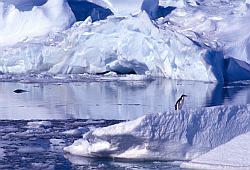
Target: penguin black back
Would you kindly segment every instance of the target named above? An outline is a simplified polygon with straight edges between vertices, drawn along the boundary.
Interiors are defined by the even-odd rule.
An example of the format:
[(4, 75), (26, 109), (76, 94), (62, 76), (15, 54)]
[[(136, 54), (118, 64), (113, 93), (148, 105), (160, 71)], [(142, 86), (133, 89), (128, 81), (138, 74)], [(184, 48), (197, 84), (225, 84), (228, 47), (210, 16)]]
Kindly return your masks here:
[(181, 110), (182, 107), (184, 103), (184, 97), (187, 97), (187, 95), (183, 95), (185, 94), (181, 95), (181, 96), (176, 102), (175, 106), (175, 110)]

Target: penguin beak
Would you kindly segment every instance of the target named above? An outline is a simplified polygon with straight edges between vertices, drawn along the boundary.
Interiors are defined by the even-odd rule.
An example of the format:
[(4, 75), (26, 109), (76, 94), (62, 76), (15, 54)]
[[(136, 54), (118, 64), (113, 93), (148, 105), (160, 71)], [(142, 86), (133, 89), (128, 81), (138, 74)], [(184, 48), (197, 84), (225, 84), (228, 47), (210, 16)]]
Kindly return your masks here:
[(188, 97), (188, 95), (183, 95), (184, 97)]

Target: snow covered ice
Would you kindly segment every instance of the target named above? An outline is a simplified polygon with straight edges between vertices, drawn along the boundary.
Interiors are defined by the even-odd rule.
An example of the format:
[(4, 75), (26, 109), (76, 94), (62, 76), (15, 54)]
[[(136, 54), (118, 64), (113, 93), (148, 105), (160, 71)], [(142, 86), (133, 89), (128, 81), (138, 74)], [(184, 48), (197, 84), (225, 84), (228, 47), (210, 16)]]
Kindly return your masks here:
[(176, 160), (191, 160), (202, 154), (207, 152), (212, 149), (229, 141), (234, 137), (246, 132), (250, 129), (249, 123), (250, 119), (249, 115), (250, 109), (249, 105), (243, 105), (241, 106), (222, 106), (192, 110), (178, 111), (170, 111), (165, 113), (153, 114), (149, 114), (141, 117), (135, 120), (93, 130), (83, 136), (83, 138), (76, 141), (72, 145), (65, 148), (64, 150), (72, 154), (90, 157), (107, 157), (115, 159), (155, 160), (175, 161)]
[(180, 166), (184, 168), (205, 169), (239, 169), (237, 170), (244, 169), (249, 169), (250, 167), (250, 147), (249, 143), (250, 137), (250, 132), (247, 132), (247, 133), (237, 136), (227, 143), (218, 147), (199, 157), (189, 162), (185, 163), (184, 163)]
[(18, 0), (4, 1), (0, 3), (0, 46), (12, 45), (17, 42), (26, 40), (34, 37), (46, 35), (51, 32), (61, 31), (69, 27), (75, 20), (74, 14), (73, 13), (68, 5), (68, 3), (63, 0), (55, 0), (57, 1), (49, 0), (50, 1), (42, 0), (35, 1), (31, 0), (17, 1)]
[[(166, 37), (153, 25), (149, 18), (144, 12), (138, 16), (125, 19), (110, 18), (104, 21), (92, 23), (89, 22), (77, 23), (63, 34), (54, 35), (48, 38), (44, 45), (39, 42), (33, 43), (24, 43), (3, 52), (2, 58), (9, 58), (9, 60), (3, 60), (0, 71), (5, 72), (19, 73), (28, 72), (37, 72), (46, 71), (55, 74), (90, 73), (100, 73), (108, 71), (114, 71), (120, 73), (130, 73), (134, 72), (138, 74), (148, 74), (158, 76), (164, 76), (169, 78), (194, 80), (212, 81), (216, 81), (214, 74), (203, 65), (201, 59), (206, 50), (191, 46), (192, 42), (182, 35), (174, 33), (170, 31), (165, 31), (169, 36), (168, 40), (172, 48), (165, 44)], [(180, 58), (175, 58), (175, 50), (179, 45), (183, 49), (179, 53)], [(179, 63), (175, 70), (171, 70), (172, 65), (175, 60)], [(188, 54), (196, 53), (197, 57), (193, 58)], [(197, 72), (192, 71), (195, 67)], [(176, 36), (180, 37), (176, 40)], [(69, 36), (64, 38), (64, 35)], [(60, 42), (53, 42), (58, 40)]]
[[(174, 79), (220, 82), (250, 79), (248, 45), (249, 34), (246, 28), (250, 23), (247, 19), (249, 15), (248, 3), (238, 0), (233, 3), (217, 2), (225, 6), (215, 10), (215, 2), (201, 1), (159, 1), (162, 6), (158, 6), (158, 1), (144, 0), (131, 1), (89, 1), (105, 8), (109, 8), (114, 14), (103, 20), (93, 22), (90, 17), (84, 21), (74, 22), (75, 18), (67, 2), (62, 0), (55, 2), (51, 0), (37, 2), (38, 6), (31, 0), (26, 3), (31, 5), (22, 5), (17, 1), (1, 2), (1, 16), (0, 38), (1, 44), (0, 69), (1, 73), (34, 73), (39, 74), (43, 73), (58, 74), (77, 74), (88, 73), (93, 74), (105, 73), (110, 71), (122, 74), (134, 73), (139, 74), (164, 77)], [(13, 24), (19, 24), (23, 22), (23, 27), (14, 27)], [(92, 13), (92, 18), (100, 13)], [(175, 6), (169, 10), (168, 5)], [(41, 21), (36, 19), (33, 23), (34, 18), (41, 18)], [(238, 23), (233, 26), (234, 21)]]

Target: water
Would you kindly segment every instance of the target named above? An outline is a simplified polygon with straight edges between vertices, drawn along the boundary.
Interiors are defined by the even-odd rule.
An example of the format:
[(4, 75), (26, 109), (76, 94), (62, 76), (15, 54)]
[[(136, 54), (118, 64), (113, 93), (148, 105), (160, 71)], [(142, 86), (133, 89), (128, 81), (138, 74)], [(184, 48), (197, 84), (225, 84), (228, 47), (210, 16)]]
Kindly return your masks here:
[(20, 120), (0, 120), (0, 148), (0, 169), (85, 169), (97, 169), (101, 170), (108, 169), (116, 169), (120, 170), (127, 169), (132, 169), (136, 170), (141, 169), (173, 169), (171, 170), (179, 169), (177, 165), (174, 165), (167, 162), (119, 162), (111, 160), (91, 159), (89, 158), (79, 157), (63, 153), (63, 148), (71, 144), (75, 140), (81, 138), (82, 134), (78, 133), (73, 134), (65, 133), (69, 130), (82, 128), (88, 130), (92, 128), (102, 127), (122, 122), (117, 120), (102, 120), (96, 121), (74, 119), (70, 120), (52, 120), (41, 126), (36, 126), (40, 121), (37, 124), (32, 121)]
[[(155, 112), (163, 112), (169, 110), (173, 110), (175, 102), (183, 93), (188, 95), (185, 101), (184, 108), (194, 108), (212, 106), (226, 104), (245, 104), (250, 103), (250, 83), (242, 82), (226, 85), (200, 82), (184, 81), (172, 81), (163, 79), (159, 79), (154, 81), (122, 81), (100, 82), (86, 82), (64, 83), (26, 83), (0, 82), (0, 89), (1, 93), (0, 100), (0, 119), (20, 120), (21, 119), (101, 119), (132, 120), (144, 114)], [(30, 92), (18, 94), (12, 92), (16, 89), (24, 89)]]
[[(45, 83), (26, 83), (0, 82), (0, 89), (1, 93), (0, 100), (0, 169), (137, 169), (168, 169), (175, 170), (179, 169), (178, 164), (174, 164), (170, 162), (124, 162), (109, 160), (92, 159), (68, 155), (63, 152), (63, 148), (82, 136), (83, 134), (92, 129), (118, 123), (122, 121), (134, 119), (142, 115), (152, 112), (163, 112), (169, 110), (173, 110), (176, 99), (182, 94), (187, 94), (188, 96), (183, 107), (192, 108), (225, 104), (245, 104), (250, 103), (250, 82), (239, 82), (226, 85), (200, 82), (182, 81), (172, 81), (163, 79), (159, 79), (154, 81), (121, 81), (99, 82)], [(18, 94), (13, 92), (16, 89), (26, 89), (28, 92)], [(39, 120), (47, 120), (48, 122), (42, 122)], [(38, 120), (38, 122), (31, 123)]]

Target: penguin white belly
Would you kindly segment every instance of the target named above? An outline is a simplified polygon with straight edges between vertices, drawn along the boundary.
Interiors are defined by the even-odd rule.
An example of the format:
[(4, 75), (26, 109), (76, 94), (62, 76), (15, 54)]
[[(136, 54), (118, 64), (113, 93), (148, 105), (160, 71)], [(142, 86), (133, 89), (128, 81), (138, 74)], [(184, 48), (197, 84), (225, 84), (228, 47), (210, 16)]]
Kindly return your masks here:
[(178, 105), (178, 110), (182, 109), (182, 107), (184, 103), (184, 99), (180, 100), (180, 101)]

